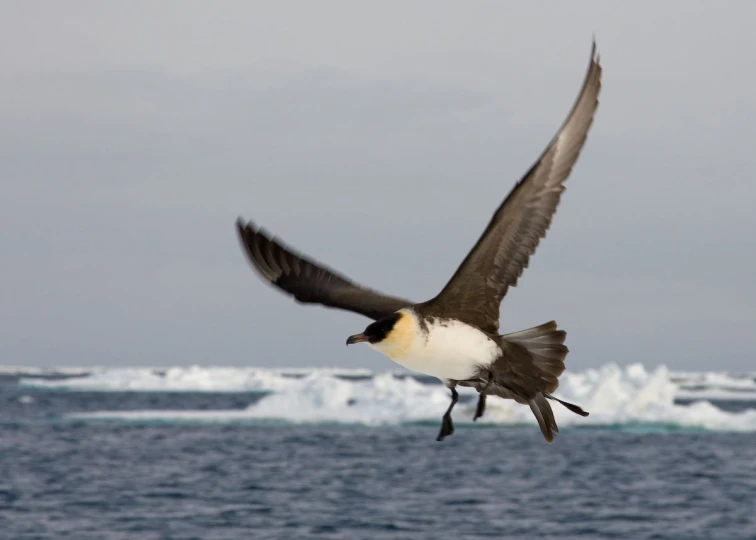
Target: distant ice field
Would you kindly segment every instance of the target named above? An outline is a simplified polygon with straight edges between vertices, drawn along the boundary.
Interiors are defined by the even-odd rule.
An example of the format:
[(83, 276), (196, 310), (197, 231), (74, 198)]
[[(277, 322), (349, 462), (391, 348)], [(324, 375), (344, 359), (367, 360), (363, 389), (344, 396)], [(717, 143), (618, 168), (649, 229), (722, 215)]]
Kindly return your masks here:
[[(109, 399), (101, 400), (101, 407), (87, 407), (83, 410), (60, 410), (57, 416), (64, 420), (101, 420), (131, 422), (155, 422), (343, 424), (375, 427), (437, 422), (448, 404), (448, 391), (435, 379), (398, 372), (375, 372), (334, 368), (286, 369), (202, 367), (140, 368), (71, 368), (35, 369), (8, 366), (0, 368), (0, 380), (5, 380), (5, 389), (12, 387), (19, 405), (31, 408), (39, 397), (48, 392), (177, 394), (208, 394), (191, 400), (162, 399), (172, 403), (160, 408), (161, 399), (132, 396), (130, 408), (108, 407)], [(756, 432), (756, 376), (752, 374), (733, 374), (721, 372), (670, 372), (664, 365), (649, 369), (640, 364), (622, 367), (610, 363), (601, 368), (563, 374), (557, 396), (580, 405), (591, 414), (586, 418), (576, 416), (557, 404), (552, 404), (560, 427), (582, 427), (630, 430), (692, 430), (738, 432)], [(475, 426), (515, 426), (536, 425), (530, 409), (507, 400), (489, 399), (486, 414)], [(475, 392), (470, 389), (461, 389), (462, 401), (453, 414), (457, 425), (472, 424)]]

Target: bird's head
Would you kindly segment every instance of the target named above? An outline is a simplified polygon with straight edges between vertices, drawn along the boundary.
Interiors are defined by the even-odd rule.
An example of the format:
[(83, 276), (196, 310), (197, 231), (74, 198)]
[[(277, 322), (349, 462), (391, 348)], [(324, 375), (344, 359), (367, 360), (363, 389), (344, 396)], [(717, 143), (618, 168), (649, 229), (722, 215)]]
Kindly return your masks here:
[(407, 310), (401, 310), (374, 322), (367, 326), (363, 332), (349, 337), (346, 342), (347, 345), (365, 342), (372, 348), (384, 354), (390, 358), (397, 358), (407, 353), (414, 343), (419, 334), (419, 326), (417, 318), (413, 313)]

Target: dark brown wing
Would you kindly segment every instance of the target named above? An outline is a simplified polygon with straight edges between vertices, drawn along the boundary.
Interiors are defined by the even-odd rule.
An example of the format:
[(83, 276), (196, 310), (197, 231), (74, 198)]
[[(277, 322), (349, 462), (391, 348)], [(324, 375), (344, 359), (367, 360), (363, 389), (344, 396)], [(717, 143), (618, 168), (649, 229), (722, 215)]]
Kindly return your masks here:
[(362, 287), (329, 269), (310, 260), (296, 252), (274, 238), (269, 237), (262, 229), (256, 228), (252, 222), (244, 223), (240, 217), (237, 221), (237, 229), (240, 241), (253, 267), (269, 282), (303, 303), (316, 303), (326, 306), (355, 312), (376, 320), (412, 304), (406, 300), (387, 296)]
[(564, 183), (571, 171), (584, 144), (596, 110), (601, 86), (601, 68), (594, 41), (588, 71), (581, 91), (566, 121), (538, 160), (513, 189), (494, 215), (481, 237), (440, 294), (428, 303), (440, 315), (459, 318), (492, 333), (498, 332), (499, 306), (509, 287), (515, 285), (540, 241), (545, 235), (564, 189)]

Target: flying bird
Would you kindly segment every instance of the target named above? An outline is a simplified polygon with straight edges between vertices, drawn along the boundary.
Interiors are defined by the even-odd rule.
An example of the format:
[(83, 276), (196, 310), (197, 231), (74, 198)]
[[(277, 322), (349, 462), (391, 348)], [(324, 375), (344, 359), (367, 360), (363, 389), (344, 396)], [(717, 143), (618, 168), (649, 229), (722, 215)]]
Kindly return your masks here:
[(251, 264), (266, 281), (303, 303), (313, 303), (354, 312), (375, 320), (362, 331), (347, 338), (347, 345), (363, 342), (408, 369), (440, 379), (451, 392), (451, 402), (443, 417), (437, 440), (442, 440), (454, 431), (450, 412), (458, 401), (457, 386), (476, 388), (479, 394), (473, 421), (483, 416), (487, 395), (495, 395), (530, 407), (546, 440), (552, 442), (558, 429), (549, 400), (559, 402), (577, 415), (588, 416), (580, 407), (555, 397), (568, 349), (564, 344), (566, 333), (553, 321), (529, 329), (503, 335), (499, 333), (499, 307), (509, 288), (515, 286), (551, 222), (569, 175), (581, 152), (598, 106), (602, 70), (594, 39), (589, 65), (581, 91), (566, 120), (545, 150), (499, 206), (482, 235), (446, 285), (436, 297), (421, 303), (383, 294), (365, 287), (294, 250), (251, 222), (237, 221), (238, 236)]

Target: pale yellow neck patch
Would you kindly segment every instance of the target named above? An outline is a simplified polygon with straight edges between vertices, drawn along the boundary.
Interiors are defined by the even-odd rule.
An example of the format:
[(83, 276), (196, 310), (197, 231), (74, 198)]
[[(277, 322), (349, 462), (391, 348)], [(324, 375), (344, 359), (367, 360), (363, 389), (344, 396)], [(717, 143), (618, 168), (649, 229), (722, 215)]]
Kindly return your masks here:
[(400, 316), (384, 340), (379, 343), (369, 345), (379, 352), (394, 360), (402, 357), (409, 353), (416, 344), (418, 339), (423, 339), (423, 334), (417, 316), (410, 310), (403, 309), (399, 311)]

